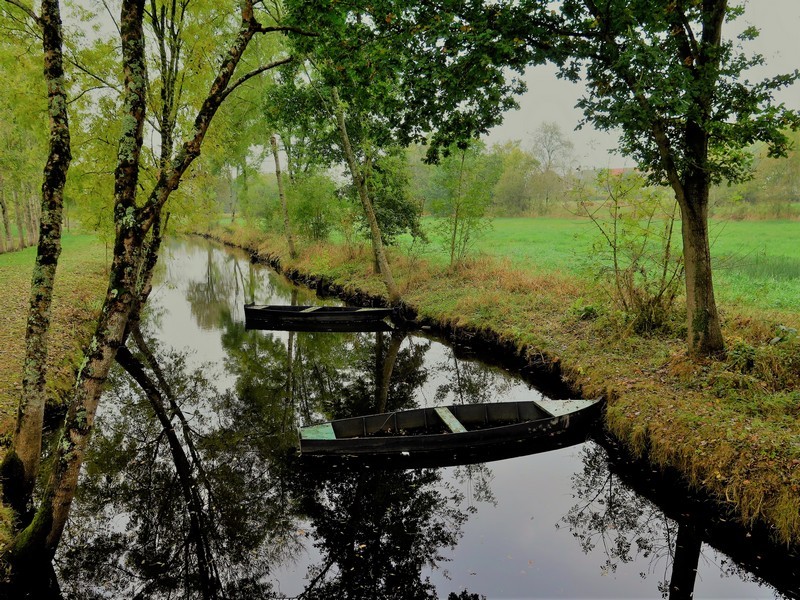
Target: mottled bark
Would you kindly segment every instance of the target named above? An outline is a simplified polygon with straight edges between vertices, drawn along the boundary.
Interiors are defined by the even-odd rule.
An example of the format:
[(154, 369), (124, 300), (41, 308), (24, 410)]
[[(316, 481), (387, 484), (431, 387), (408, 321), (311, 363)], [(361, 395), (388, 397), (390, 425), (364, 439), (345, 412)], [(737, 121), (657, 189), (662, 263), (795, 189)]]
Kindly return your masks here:
[[(48, 352), (48, 337), (53, 288), (61, 247), (61, 233), (63, 206), (63, 191), (71, 159), (70, 136), (62, 53), (62, 36), (59, 0), (43, 0), (38, 24), (41, 30), (44, 56), (44, 75), (48, 89), (49, 135), (49, 152), (43, 174), (39, 241), (30, 292), (22, 386), (12, 447), (3, 463), (4, 494), (19, 516), (25, 512), (30, 501), (37, 474), (41, 452), (42, 428), (46, 395), (46, 363)], [(29, 208), (29, 227), (33, 227), (34, 212)], [(20, 461), (14, 466), (9, 465), (13, 461)], [(23, 229), (19, 223), (21, 239)]]
[(284, 228), (291, 258), (296, 258), (297, 254), (294, 244), (292, 232), (290, 225), (288, 210), (284, 189), (277, 144), (277, 137), (273, 134), (270, 138), (270, 143), (274, 160), (276, 177), (284, 224)]
[(353, 151), (347, 130), (343, 106), (337, 91), (334, 87), (333, 92), (335, 115), (345, 156), (353, 182), (357, 189), (362, 206), (369, 225), (373, 249), (391, 304), (397, 304), (401, 297), (399, 290), (395, 283), (387, 261), (383, 245), (379, 226), (375, 212), (367, 189), (366, 180)]
[(18, 557), (31, 553), (54, 554), (64, 528), (77, 485), (78, 477), (91, 432), (100, 395), (117, 350), (123, 338), (131, 308), (134, 301), (144, 239), (144, 233), (137, 223), (135, 206), (145, 109), (146, 74), (142, 22), (144, 0), (123, 0), (120, 22), (125, 83), (123, 100), (126, 116), (120, 140), (114, 186), (116, 238), (110, 279), (105, 301), (90, 345), (84, 352), (85, 357), (80, 369), (61, 435), (54, 452), (52, 471), (35, 518), (29, 527), (15, 539), (12, 552)]

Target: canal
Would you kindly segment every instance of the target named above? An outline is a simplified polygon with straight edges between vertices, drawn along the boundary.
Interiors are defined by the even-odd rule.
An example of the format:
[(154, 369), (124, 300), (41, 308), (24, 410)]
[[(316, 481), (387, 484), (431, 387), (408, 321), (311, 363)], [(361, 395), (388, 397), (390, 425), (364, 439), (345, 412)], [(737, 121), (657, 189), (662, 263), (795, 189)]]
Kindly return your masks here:
[(422, 332), (345, 333), (246, 331), (242, 304), (330, 304), (237, 252), (203, 240), (179, 239), (168, 242), (143, 326), (145, 342), (159, 366), (164, 388), (161, 409), (173, 426), (168, 435), (155, 415), (153, 404), (119, 371), (103, 401), (79, 493), (56, 561), (62, 592), (68, 598), (435, 598), (460, 600), (546, 598), (798, 598), (800, 561), (736, 526), (673, 480), (631, 460), (599, 431), (591, 441), (545, 453), (465, 466), (403, 470), (348, 464), (310, 465), (296, 456), (296, 427), (328, 418), (442, 404), (534, 399), (553, 393), (553, 382), (531, 381), (480, 361)]

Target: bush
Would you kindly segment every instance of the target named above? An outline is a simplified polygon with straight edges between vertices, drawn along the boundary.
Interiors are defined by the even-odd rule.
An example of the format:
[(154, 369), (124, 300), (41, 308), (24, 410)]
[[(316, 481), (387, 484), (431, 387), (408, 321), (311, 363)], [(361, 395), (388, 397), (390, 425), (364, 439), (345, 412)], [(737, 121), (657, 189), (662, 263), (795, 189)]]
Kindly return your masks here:
[[(645, 186), (644, 178), (635, 173), (617, 175), (605, 170), (597, 176), (597, 190), (590, 191), (579, 205), (580, 211), (593, 222), (599, 233), (592, 252), (601, 274), (611, 295), (625, 313), (634, 331), (644, 333), (665, 329), (673, 317), (675, 300), (681, 288), (684, 269), (682, 255), (675, 247), (677, 208), (675, 201), (661, 190)], [(598, 190), (601, 199), (596, 201)]]
[(327, 239), (331, 231), (338, 222), (341, 209), (341, 202), (337, 196), (334, 182), (326, 176), (320, 175), (311, 175), (293, 182), (287, 186), (286, 195), (292, 222), (300, 234), (315, 241), (319, 241)]

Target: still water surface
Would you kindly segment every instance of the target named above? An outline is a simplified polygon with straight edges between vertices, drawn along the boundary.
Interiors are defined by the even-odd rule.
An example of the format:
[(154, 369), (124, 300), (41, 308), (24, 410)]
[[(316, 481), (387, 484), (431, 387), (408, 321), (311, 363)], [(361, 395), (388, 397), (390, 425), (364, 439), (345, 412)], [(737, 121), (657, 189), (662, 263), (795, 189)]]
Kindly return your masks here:
[(605, 449), (592, 441), (546, 453), (470, 466), (400, 471), (344, 465), (318, 469), (296, 460), (295, 427), (329, 418), (445, 403), (535, 399), (541, 395), (534, 384), (475, 360), (457, 358), (452, 347), (416, 333), (302, 333), (245, 331), (242, 306), (247, 301), (268, 304), (313, 304), (325, 302), (238, 253), (200, 240), (173, 240), (167, 245), (146, 324), (147, 336), (177, 401), (165, 407), (182, 450), (176, 454), (147, 401), (120, 376), (104, 400), (83, 483), (57, 563), (65, 596), (78, 598), (261, 597), (346, 598), (667, 598), (670, 580), (689, 580), (695, 567), (694, 598), (795, 598), (797, 587), (775, 588), (697, 538), (700, 556), (676, 554), (676, 540), (686, 538), (686, 528), (623, 483), (610, 466)]

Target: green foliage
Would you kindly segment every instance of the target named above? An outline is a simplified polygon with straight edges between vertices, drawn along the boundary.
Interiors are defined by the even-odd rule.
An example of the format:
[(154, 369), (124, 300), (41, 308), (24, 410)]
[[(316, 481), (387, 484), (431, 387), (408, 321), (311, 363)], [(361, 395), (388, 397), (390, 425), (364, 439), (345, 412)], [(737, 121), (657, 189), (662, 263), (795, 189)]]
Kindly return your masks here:
[(786, 131), (790, 144), (786, 157), (772, 158), (768, 157), (769, 149), (766, 144), (759, 144), (747, 150), (752, 153), (752, 179), (736, 184), (718, 186), (712, 190), (713, 210), (715, 215), (734, 219), (749, 218), (797, 218), (800, 214), (800, 146), (800, 131)]
[(605, 169), (598, 174), (597, 185), (604, 198), (598, 203), (583, 201), (580, 206), (583, 212), (597, 228), (599, 235), (593, 246), (593, 254), (613, 297), (629, 317), (634, 330), (641, 333), (660, 329), (666, 326), (673, 312), (673, 305), (682, 283), (683, 261), (675, 246), (676, 204), (665, 196), (663, 189), (645, 187), (643, 177), (635, 173), (615, 175)]
[(491, 192), (500, 175), (501, 162), (494, 156), (486, 155), (483, 144), (475, 142), (466, 148), (451, 151), (436, 169), (435, 176), (441, 196), (431, 199), (430, 208), (434, 214), (443, 218), (439, 223), (450, 261), (452, 267), (463, 261), (477, 240), (489, 225), (486, 215), (492, 200)]
[(531, 207), (535, 170), (539, 163), (533, 155), (520, 148), (520, 141), (515, 141), (500, 145), (496, 145), (492, 148), (492, 152), (501, 161), (502, 170), (494, 187), (493, 194), (493, 212), (500, 216), (519, 216), (527, 213)]
[(289, 207), (291, 220), (301, 234), (312, 240), (325, 240), (337, 224), (342, 210), (342, 204), (336, 193), (335, 185), (329, 178), (322, 175), (309, 175), (289, 184), (286, 189), (287, 203)]
[[(408, 233), (414, 238), (425, 238), (424, 233), (421, 228), (421, 207), (410, 195), (409, 169), (405, 154), (399, 147), (393, 147), (389, 152), (376, 159), (368, 176), (369, 190), (380, 229), (383, 243), (389, 245), (394, 244), (398, 235)], [(361, 213), (359, 219), (361, 229), (368, 235), (368, 223)]]
[(521, 20), (525, 10), (515, 5), (507, 4), (486, 7), (482, 2), (466, 3), (455, 0), (440, 0), (422, 4), (390, 0), (360, 3), (312, 2), (305, 0), (286, 0), (289, 22), (318, 35), (294, 38), (295, 50), (301, 55), (312, 56), (324, 84), (338, 87), (342, 98), (351, 109), (361, 112), (371, 124), (368, 134), (357, 137), (370, 138), (379, 148), (396, 142), (402, 145), (423, 141), (428, 134), (430, 157), (435, 159), (440, 148), (447, 148), (456, 143), (462, 145), (500, 121), (504, 111), (516, 106), (513, 96), (525, 88), (517, 78), (508, 78), (509, 68), (521, 72), (528, 56), (521, 36), (515, 40), (506, 36), (506, 29), (517, 19)]
[(47, 96), (41, 72), (41, 46), (32, 46), (19, 31), (12, 16), (2, 12), (0, 16), (0, 28), (3, 32), (0, 41), (0, 76), (5, 84), (0, 100), (0, 252), (30, 245), (37, 239), (38, 215), (41, 199), (39, 191), (42, 181), (42, 169), (48, 156), (47, 105)]

